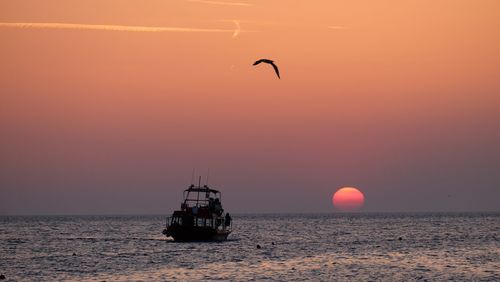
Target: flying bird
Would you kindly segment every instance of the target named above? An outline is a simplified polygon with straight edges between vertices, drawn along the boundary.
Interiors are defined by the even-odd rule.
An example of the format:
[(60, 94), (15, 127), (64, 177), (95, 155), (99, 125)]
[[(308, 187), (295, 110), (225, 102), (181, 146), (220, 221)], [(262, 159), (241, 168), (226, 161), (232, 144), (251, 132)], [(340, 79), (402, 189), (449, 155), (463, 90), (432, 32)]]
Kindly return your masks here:
[(276, 73), (276, 74), (280, 80), (280, 76), (278, 67), (275, 65), (273, 60), (265, 59), (261, 59), (253, 63), (254, 66), (259, 64), (262, 63), (266, 63), (272, 65), (272, 66), (274, 69)]

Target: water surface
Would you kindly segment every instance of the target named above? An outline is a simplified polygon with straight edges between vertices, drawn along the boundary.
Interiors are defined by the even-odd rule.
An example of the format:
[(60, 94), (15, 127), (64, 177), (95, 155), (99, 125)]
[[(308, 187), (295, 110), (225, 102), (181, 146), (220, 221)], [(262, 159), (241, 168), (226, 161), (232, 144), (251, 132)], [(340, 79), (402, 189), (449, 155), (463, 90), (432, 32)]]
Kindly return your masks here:
[(397, 280), (401, 281), (430, 280), (469, 280), (500, 281), (500, 213), (427, 214), (308, 214), (234, 215), (234, 231), (226, 242), (214, 243), (175, 243), (161, 235), (164, 223), (163, 216), (94, 216), (0, 217), (0, 272), (10, 281), (34, 280), (41, 281), (68, 280), (106, 281), (163, 280), (206, 280), (251, 281), (274, 280), (300, 281), (307, 280), (322, 281)]

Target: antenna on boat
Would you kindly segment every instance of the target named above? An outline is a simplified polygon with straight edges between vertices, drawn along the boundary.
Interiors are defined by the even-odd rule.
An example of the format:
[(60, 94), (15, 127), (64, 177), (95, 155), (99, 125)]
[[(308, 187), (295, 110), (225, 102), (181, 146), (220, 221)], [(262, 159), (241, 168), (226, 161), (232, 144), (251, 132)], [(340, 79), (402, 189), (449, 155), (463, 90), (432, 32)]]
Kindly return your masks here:
[(208, 183), (210, 172), (210, 168), (208, 168), (206, 179), (206, 184), (208, 187)]
[(194, 184), (194, 177), (195, 173), (195, 169), (194, 167), (192, 171), (191, 184)]

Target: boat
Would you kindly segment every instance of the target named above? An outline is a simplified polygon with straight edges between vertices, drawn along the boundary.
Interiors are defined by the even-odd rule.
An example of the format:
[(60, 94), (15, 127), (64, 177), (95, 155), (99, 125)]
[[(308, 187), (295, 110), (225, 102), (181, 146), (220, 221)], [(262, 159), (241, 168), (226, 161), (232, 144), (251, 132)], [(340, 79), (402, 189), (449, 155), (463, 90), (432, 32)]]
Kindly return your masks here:
[(227, 240), (228, 235), (232, 232), (232, 221), (231, 217), (222, 207), (221, 196), (221, 192), (211, 188), (206, 185), (200, 185), (196, 186), (192, 184), (183, 192), (183, 201), (179, 210), (175, 210), (172, 215), (166, 219), (166, 226), (162, 233), (168, 237), (172, 237), (174, 241), (186, 242), (193, 241), (222, 241)]

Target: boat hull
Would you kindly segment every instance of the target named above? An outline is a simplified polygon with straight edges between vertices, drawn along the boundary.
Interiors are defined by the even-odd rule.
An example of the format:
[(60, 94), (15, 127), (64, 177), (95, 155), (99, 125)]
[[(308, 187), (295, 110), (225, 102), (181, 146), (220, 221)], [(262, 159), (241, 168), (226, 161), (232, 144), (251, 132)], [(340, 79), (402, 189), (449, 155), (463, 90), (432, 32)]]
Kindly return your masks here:
[(231, 232), (228, 230), (216, 230), (211, 228), (203, 227), (199, 227), (191, 226), (193, 227), (173, 226), (169, 226), (169, 228), (165, 230), (165, 235), (172, 237), (176, 241), (182, 242), (197, 241), (225, 241)]

